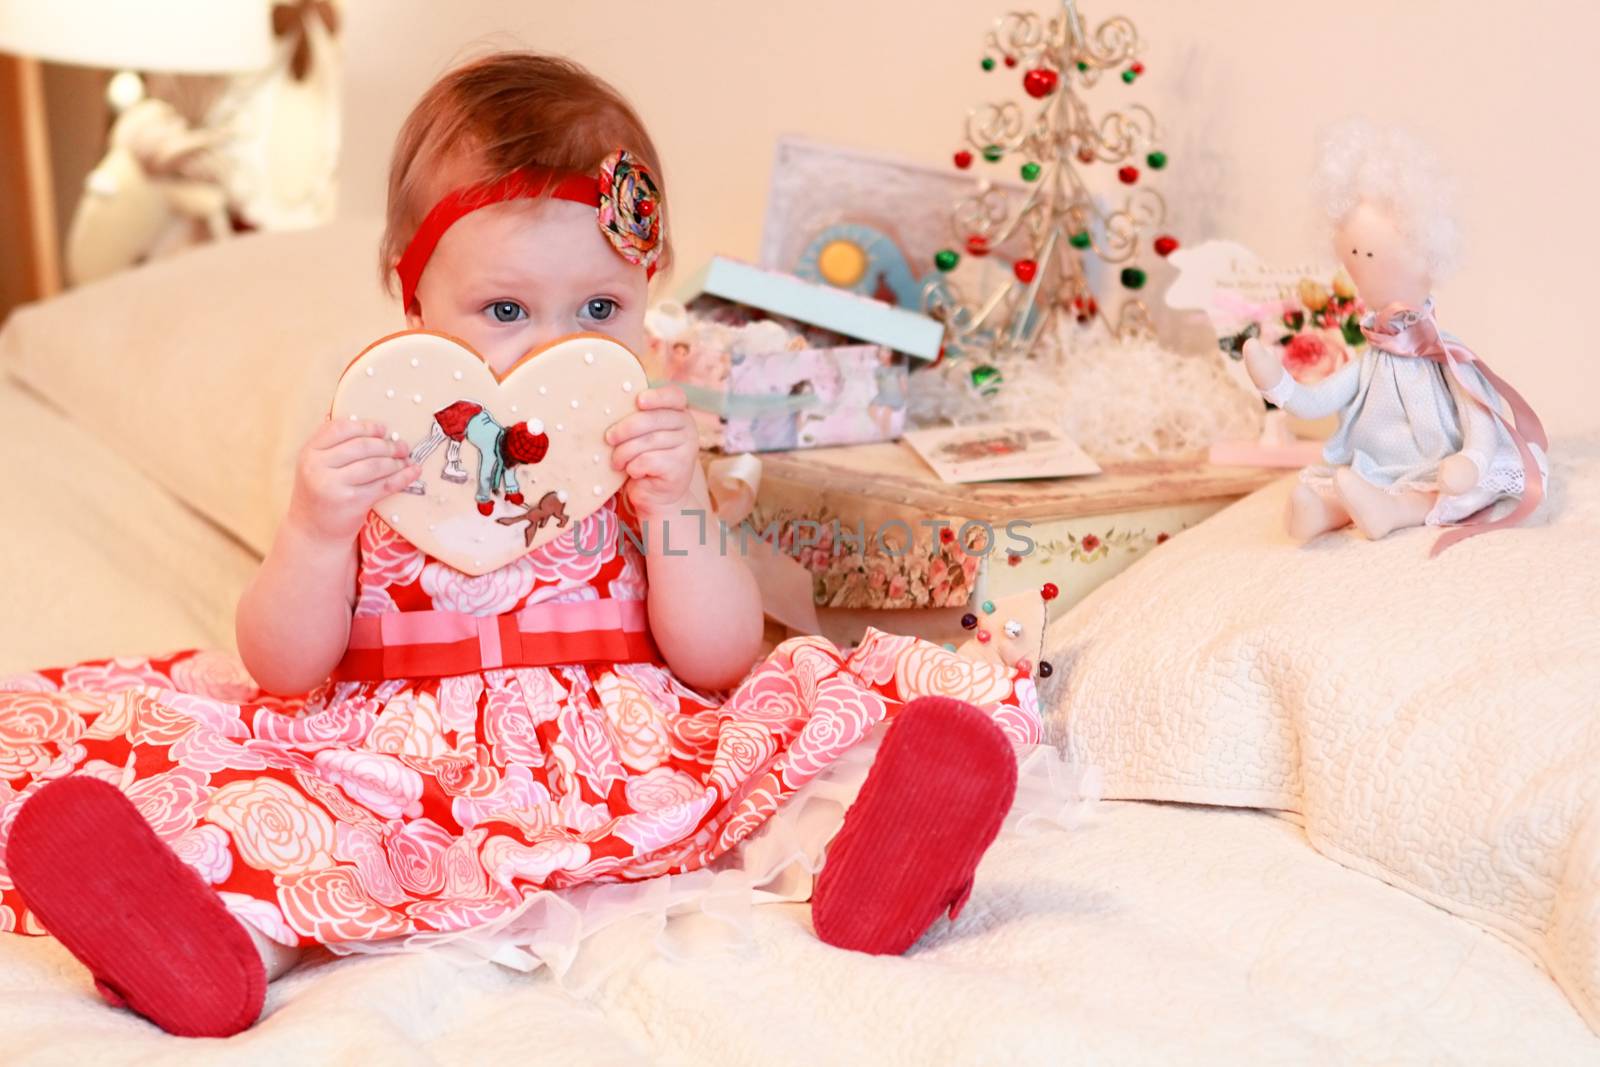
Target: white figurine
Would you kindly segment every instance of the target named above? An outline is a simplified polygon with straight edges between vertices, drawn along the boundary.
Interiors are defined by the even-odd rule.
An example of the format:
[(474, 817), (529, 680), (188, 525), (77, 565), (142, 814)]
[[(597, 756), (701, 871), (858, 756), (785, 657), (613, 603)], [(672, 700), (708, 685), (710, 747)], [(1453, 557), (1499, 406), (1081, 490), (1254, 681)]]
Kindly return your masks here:
[(1481, 530), (1518, 523), (1535, 509), (1545, 493), (1547, 439), (1537, 418), (1522, 398), (1454, 337), (1438, 331), (1431, 295), (1434, 278), (1453, 265), (1459, 236), (1448, 210), (1446, 185), (1427, 150), (1404, 133), (1351, 122), (1338, 129), (1323, 145), (1318, 176), (1339, 258), (1371, 311), (1361, 324), (1368, 341), (1362, 356), (1319, 384), (1302, 386), (1284, 370), (1279, 352), (1253, 339), (1243, 351), (1248, 372), (1267, 400), (1305, 419), (1340, 413), (1339, 427), (1324, 449), (1325, 466), (1307, 468), (1290, 500), (1286, 527), (1302, 541), (1353, 522), (1367, 538), (1378, 539), (1396, 529), (1424, 524), (1451, 525), (1472, 521), (1501, 499), (1517, 499), (1519, 507), (1498, 522), (1474, 525), (1441, 538), (1434, 551)]

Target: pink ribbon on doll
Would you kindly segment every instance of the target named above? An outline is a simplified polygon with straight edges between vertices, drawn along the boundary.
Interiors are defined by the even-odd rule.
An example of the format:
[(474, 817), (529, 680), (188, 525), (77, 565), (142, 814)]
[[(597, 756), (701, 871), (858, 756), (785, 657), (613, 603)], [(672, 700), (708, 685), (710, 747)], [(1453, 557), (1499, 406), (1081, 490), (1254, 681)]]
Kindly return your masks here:
[[(1548, 452), (1548, 439), (1541, 420), (1521, 394), (1489, 368), (1470, 348), (1442, 337), (1431, 309), (1420, 310), (1396, 303), (1386, 308), (1377, 318), (1376, 328), (1361, 327), (1367, 341), (1376, 348), (1394, 356), (1422, 358), (1444, 365), (1466, 395), (1495, 418), (1516, 444), (1524, 469), (1524, 494), (1514, 511), (1493, 522), (1482, 521), (1488, 507), (1458, 524), (1462, 527), (1440, 537), (1429, 554), (1431, 559), (1459, 541), (1484, 532), (1517, 525), (1531, 515), (1545, 498), (1545, 479), (1529, 442)], [(1462, 372), (1464, 365), (1473, 364), (1507, 402), (1514, 416), (1514, 422)]]

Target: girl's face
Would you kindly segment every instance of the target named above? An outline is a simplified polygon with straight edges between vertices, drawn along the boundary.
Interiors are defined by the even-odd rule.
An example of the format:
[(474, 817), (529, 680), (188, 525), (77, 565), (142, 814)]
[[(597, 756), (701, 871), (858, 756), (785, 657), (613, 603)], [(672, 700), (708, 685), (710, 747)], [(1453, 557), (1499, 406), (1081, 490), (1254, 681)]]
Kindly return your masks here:
[(459, 219), (441, 238), (417, 285), (418, 312), (407, 313), (408, 324), (453, 335), (473, 345), (496, 374), (503, 374), (529, 351), (576, 331), (608, 334), (637, 353), (644, 350), (644, 317), (647, 285), (646, 270), (621, 258), (598, 227), (595, 208), (563, 200), (508, 200), (471, 213)]

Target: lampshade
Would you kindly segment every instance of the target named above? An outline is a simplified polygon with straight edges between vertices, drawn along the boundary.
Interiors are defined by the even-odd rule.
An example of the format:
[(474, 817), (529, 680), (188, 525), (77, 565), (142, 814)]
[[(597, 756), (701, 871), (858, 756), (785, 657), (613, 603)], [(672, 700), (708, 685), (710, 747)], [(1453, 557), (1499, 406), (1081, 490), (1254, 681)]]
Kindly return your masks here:
[(222, 73), (266, 67), (272, 56), (270, 0), (0, 0), (0, 50), (56, 62), (114, 69), (192, 73)]

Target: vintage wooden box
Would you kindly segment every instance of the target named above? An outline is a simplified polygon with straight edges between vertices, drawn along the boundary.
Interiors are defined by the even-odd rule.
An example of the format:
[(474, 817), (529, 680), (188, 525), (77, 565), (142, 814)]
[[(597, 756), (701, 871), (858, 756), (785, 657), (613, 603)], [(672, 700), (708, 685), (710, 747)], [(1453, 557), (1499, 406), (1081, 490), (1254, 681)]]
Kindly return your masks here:
[[(1052, 619), (1171, 536), (1201, 521), (1233, 501), (1282, 476), (1282, 471), (1212, 466), (1199, 460), (1108, 465), (1101, 475), (1071, 479), (955, 484), (941, 482), (906, 444), (897, 442), (766, 454), (752, 522), (759, 531), (775, 527), (781, 544), (811, 571), (818, 612), (940, 611), (935, 627), (949, 630), (949, 613), (965, 611), (972, 603), (1054, 583), (1060, 594), (1049, 604)], [(897, 617), (900, 629), (922, 630)]]

